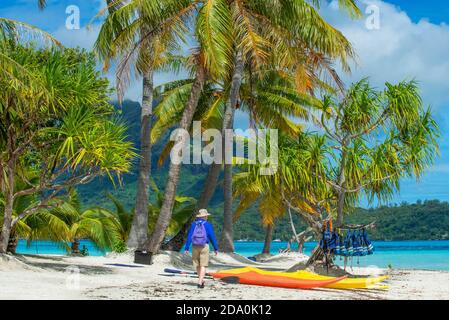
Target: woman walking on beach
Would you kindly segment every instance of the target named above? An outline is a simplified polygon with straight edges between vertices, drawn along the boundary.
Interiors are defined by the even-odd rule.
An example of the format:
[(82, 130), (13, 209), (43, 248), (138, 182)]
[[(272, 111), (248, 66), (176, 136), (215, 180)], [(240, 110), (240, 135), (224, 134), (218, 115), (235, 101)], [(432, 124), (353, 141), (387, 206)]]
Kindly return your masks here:
[(195, 221), (192, 223), (188, 233), (187, 241), (185, 247), (185, 254), (189, 256), (189, 248), (192, 243), (192, 260), (197, 272), (199, 278), (198, 281), (198, 288), (204, 288), (204, 277), (206, 273), (206, 267), (208, 267), (209, 257), (209, 242), (211, 242), (214, 248), (215, 256), (218, 252), (218, 247), (213, 228), (211, 223), (207, 222), (208, 215), (210, 215), (206, 209), (200, 209)]

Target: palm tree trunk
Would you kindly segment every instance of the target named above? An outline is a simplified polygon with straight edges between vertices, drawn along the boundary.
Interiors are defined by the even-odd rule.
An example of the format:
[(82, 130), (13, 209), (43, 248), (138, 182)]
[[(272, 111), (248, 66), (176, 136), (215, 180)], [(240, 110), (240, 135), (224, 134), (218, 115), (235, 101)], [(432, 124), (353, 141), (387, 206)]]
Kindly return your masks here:
[[(232, 157), (232, 148), (228, 151), (226, 147), (223, 156), (225, 160), (224, 169), (224, 217), (223, 228), (219, 244), (220, 251), (225, 252), (234, 252), (233, 231), (232, 184), (232, 164), (228, 163), (227, 159)], [(226, 104), (225, 113), (223, 119), (223, 124), (222, 128), (223, 132), (223, 143), (225, 146), (225, 130), (233, 128), (233, 121), (239, 94), (239, 92), (242, 81), (244, 62), (242, 52), (237, 52), (235, 60), (234, 72), (232, 80), (230, 94)]]
[[(127, 247), (141, 249), (148, 237), (148, 213), (149, 191), (149, 185), (151, 173), (151, 142), (150, 135), (152, 123), (153, 93), (154, 86), (153, 79), (153, 70), (149, 69), (143, 76), (143, 90), (141, 112), (140, 156), (139, 163), (139, 171), (137, 185), (135, 211), (127, 242)], [(129, 1), (127, 0), (119, 1), (107, 0), (108, 10), (109, 14), (113, 13)]]
[(262, 253), (265, 254), (270, 254), (270, 250), (273, 233), (274, 227), (273, 223), (266, 226), (266, 233), (263, 250)]
[(143, 93), (141, 115), (141, 134), (140, 138), (141, 146), (139, 166), (139, 173), (137, 185), (137, 189), (135, 211), (131, 228), (127, 243), (128, 247), (141, 249), (144, 245), (148, 238), (148, 211), (149, 193), (151, 169), (151, 134), (154, 84), (153, 83), (153, 70), (149, 70), (143, 77)]
[(6, 200), (4, 212), (4, 219), (2, 228), (0, 236), (0, 253), (6, 253), (7, 251), (10, 236), (11, 230), (12, 215), (13, 209), (13, 200), (9, 192), (8, 193), (8, 197), (7, 195)]
[(232, 204), (233, 200), (232, 195), (232, 165), (226, 164), (224, 166), (224, 179), (223, 183), (224, 197), (224, 211), (223, 228), (219, 244), (220, 251), (230, 253), (234, 252), (233, 233), (233, 211)]
[(221, 169), (221, 164), (212, 163), (209, 167), (208, 174), (206, 178), (203, 190), (197, 203), (194, 211), (188, 221), (184, 224), (179, 232), (166, 244), (162, 246), (163, 249), (173, 251), (179, 252), (182, 248), (183, 244), (186, 242), (188, 231), (192, 222), (195, 220), (195, 217), (199, 209), (206, 208), (208, 205), (213, 195), (214, 195)]
[(18, 243), (18, 239), (14, 232), (11, 232), (9, 239), (7, 248), (7, 252), (14, 254), (16, 254), (16, 250)]
[(249, 129), (256, 130), (256, 121), (254, 112), (255, 108), (255, 94), (254, 85), (253, 68), (252, 63), (249, 63), (248, 69), (249, 71), (249, 85), (250, 89), (249, 106), (249, 113), (248, 111), (249, 119)]
[[(181, 165), (171, 161), (164, 195), (164, 201), (152, 235), (145, 246), (146, 250), (154, 254), (157, 253), (163, 241), (166, 234), (166, 230), (169, 224), (171, 218), (177, 186), (179, 180)], [(201, 63), (198, 66), (198, 67), (188, 102), (184, 110), (180, 124), (180, 129), (188, 130), (190, 126), (200, 98), (206, 78), (206, 71)], [(182, 141), (180, 147), (183, 148), (189, 141)]]
[(7, 163), (7, 176), (7, 184), (4, 192), (5, 196), (4, 213), (4, 219), (2, 229), (0, 235), (0, 253), (7, 253), (8, 244), (12, 228), (12, 218), (14, 198), (14, 182), (15, 158), (13, 152), (15, 147), (14, 142), (11, 135), (8, 135), (8, 149), (10, 156), (10, 158)]
[(80, 244), (80, 240), (77, 238), (75, 238), (71, 245), (71, 250), (72, 252), (70, 253), (75, 254), (79, 254), (80, 252), (79, 248)]

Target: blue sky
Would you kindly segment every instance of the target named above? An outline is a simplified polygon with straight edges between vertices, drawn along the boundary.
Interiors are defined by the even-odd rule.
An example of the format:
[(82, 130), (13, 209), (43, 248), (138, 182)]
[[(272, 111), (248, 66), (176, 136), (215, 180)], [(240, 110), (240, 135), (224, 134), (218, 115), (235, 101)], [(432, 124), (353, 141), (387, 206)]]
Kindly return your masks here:
[[(418, 199), (432, 199), (449, 200), (449, 143), (446, 139), (449, 131), (449, 7), (446, 0), (429, 0), (425, 1), (413, 0), (360, 0), (362, 11), (370, 4), (379, 7), (380, 26), (379, 30), (368, 30), (365, 25), (365, 19), (354, 21), (341, 14), (334, 2), (323, 6), (321, 10), (324, 17), (344, 33), (353, 44), (358, 55), (357, 62), (350, 75), (342, 75), (347, 85), (364, 77), (369, 77), (372, 83), (381, 88), (386, 81), (395, 82), (405, 79), (415, 79), (419, 81), (425, 103), (431, 106), (441, 129), (441, 137), (440, 141), (441, 155), (434, 166), (418, 181), (404, 179), (401, 184), (401, 191), (392, 202), (414, 202)], [(0, 0), (0, 16), (27, 22), (48, 31), (67, 46), (80, 46), (91, 49), (96, 37), (100, 21), (94, 22), (90, 31), (85, 28), (88, 23), (105, 4), (104, 0), (49, 0), (45, 11), (39, 11), (36, 4), (37, 0)], [(67, 30), (65, 23), (67, 17), (66, 8), (70, 5), (76, 5), (80, 8), (81, 30)], [(141, 87), (137, 79), (130, 87), (126, 97), (139, 101)], [(157, 74), (156, 83), (162, 83), (174, 78), (169, 74)], [(240, 113), (236, 119), (236, 127), (246, 127), (247, 119)], [(112, 72), (107, 75), (112, 81), (114, 77)]]
[(398, 6), (407, 13), (410, 18), (415, 22), (417, 22), (422, 19), (428, 19), (430, 22), (438, 24), (443, 22), (447, 22), (449, 18), (449, 8), (447, 0), (430, 0), (426, 1), (414, 0), (389, 0), (388, 3), (394, 4)]

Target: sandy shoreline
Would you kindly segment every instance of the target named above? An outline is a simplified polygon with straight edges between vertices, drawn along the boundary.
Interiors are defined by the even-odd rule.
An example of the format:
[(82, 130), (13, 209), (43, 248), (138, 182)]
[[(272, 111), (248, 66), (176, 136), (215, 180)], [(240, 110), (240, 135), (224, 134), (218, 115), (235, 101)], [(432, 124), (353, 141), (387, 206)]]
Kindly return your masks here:
[[(0, 299), (206, 299), (215, 299), (219, 300), (236, 299), (311, 299), (323, 300), (334, 299), (449, 299), (449, 272), (441, 271), (407, 270), (372, 270), (365, 268), (354, 268), (353, 274), (389, 273), (388, 285), (391, 287), (387, 290), (338, 290), (328, 289), (300, 290), (228, 284), (215, 280), (207, 280), (205, 289), (197, 289), (195, 278), (178, 276), (163, 276), (163, 269), (171, 267), (186, 269), (191, 269), (191, 263), (189, 258), (176, 253), (164, 253), (157, 256), (153, 265), (149, 266), (134, 265), (131, 254), (111, 255), (104, 257), (31, 256), (0, 257)], [(211, 270), (250, 265), (276, 270), (284, 270), (307, 257), (290, 254), (276, 256), (263, 263), (256, 263), (238, 255), (221, 255), (211, 258)]]

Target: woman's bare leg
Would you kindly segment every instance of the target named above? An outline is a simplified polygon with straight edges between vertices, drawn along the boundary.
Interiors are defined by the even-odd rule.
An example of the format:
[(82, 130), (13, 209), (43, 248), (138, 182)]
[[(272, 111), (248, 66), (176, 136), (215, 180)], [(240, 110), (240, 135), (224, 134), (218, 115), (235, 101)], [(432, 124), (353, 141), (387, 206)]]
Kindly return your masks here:
[(196, 269), (197, 274), (199, 278), (198, 283), (199, 284), (201, 284), (200, 279), (201, 267), (199, 266), (197, 266)]
[(206, 268), (204, 267), (199, 267), (199, 269), (200, 269), (198, 273), (199, 279), (198, 283), (201, 285), (204, 281), (204, 277), (206, 272)]

